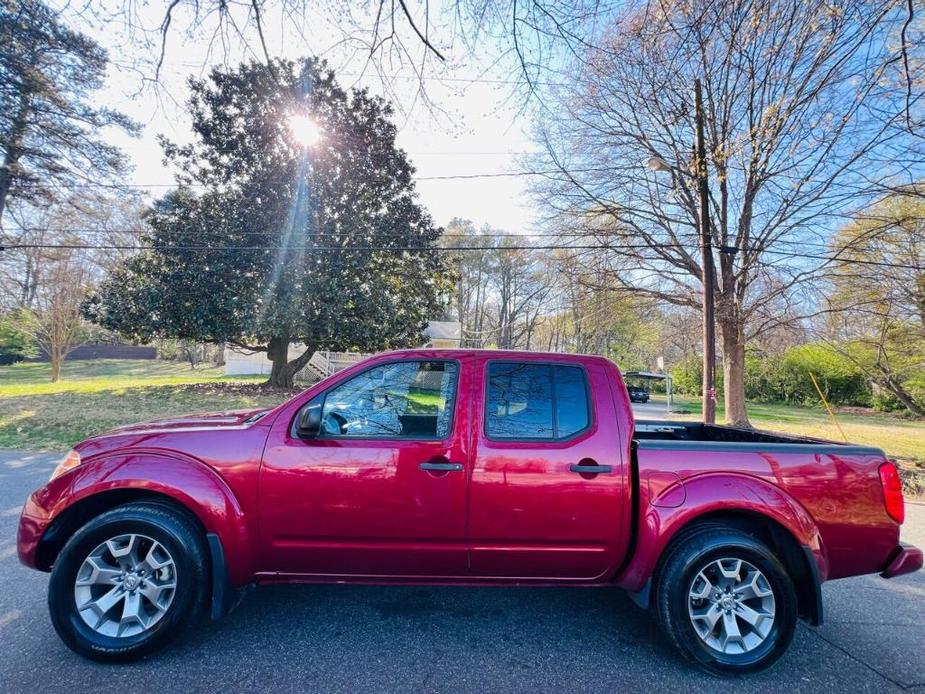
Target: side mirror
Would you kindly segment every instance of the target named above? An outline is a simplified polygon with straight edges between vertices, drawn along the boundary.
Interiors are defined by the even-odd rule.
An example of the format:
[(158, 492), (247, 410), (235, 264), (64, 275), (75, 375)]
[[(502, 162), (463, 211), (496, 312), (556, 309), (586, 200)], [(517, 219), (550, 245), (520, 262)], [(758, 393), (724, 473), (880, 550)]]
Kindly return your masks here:
[(301, 412), (298, 419), (296, 429), (296, 435), (301, 439), (311, 439), (317, 437), (321, 429), (322, 417), (322, 403), (313, 403), (308, 404)]

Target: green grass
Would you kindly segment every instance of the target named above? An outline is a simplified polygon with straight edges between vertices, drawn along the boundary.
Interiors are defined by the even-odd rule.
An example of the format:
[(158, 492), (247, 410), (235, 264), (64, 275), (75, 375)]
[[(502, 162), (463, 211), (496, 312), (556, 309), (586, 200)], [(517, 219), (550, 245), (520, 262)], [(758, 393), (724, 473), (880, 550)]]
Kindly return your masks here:
[(135, 385), (154, 386), (216, 382), (260, 382), (266, 379), (262, 376), (249, 376), (227, 377), (223, 376), (223, 367), (210, 366), (193, 369), (187, 363), (150, 360), (93, 360), (65, 362), (62, 368), (61, 379), (55, 383), (50, 382), (50, 366), (43, 363), (22, 363), (0, 368), (0, 397), (23, 395), (36, 395), (69, 392), (97, 392), (110, 390), (114, 387), (131, 387)]
[(64, 362), (61, 381), (54, 383), (49, 382), (49, 365), (34, 363), (0, 367), (0, 447), (62, 450), (87, 437), (120, 425), (189, 413), (276, 405), (291, 394), (262, 388), (263, 376), (224, 377), (221, 367), (191, 369), (188, 364), (147, 360), (96, 360)]

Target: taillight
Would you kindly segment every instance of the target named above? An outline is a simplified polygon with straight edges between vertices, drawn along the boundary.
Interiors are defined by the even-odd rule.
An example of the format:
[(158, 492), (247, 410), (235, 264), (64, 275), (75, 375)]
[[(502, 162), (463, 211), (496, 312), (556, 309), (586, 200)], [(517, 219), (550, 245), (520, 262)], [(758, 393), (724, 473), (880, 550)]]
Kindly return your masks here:
[(900, 477), (895, 465), (891, 462), (886, 462), (879, 467), (879, 474), (884, 497), (885, 508), (890, 517), (900, 524), (904, 523), (904, 502)]

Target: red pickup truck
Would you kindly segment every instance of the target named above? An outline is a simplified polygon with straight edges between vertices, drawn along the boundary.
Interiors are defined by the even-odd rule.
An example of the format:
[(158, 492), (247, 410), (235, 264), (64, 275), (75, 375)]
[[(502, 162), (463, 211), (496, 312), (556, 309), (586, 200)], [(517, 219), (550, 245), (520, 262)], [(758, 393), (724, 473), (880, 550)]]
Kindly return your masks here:
[(898, 542), (904, 510), (897, 470), (878, 449), (696, 423), (636, 422), (617, 366), (601, 357), (492, 351), (422, 350), (382, 354), (338, 373), (271, 410), (201, 415), (124, 427), (79, 443), (23, 508), (18, 535), (19, 558), (30, 567), (50, 572), (49, 605), (53, 624), (68, 647), (98, 660), (130, 660), (163, 645), (204, 609), (219, 618), (245, 584), (280, 582), (331, 582), (550, 585), (623, 588), (653, 613), (679, 652), (712, 673), (741, 673), (768, 666), (787, 648), (799, 617), (818, 625), (822, 619), (821, 582), (875, 571), (887, 578), (922, 568), (922, 551)]

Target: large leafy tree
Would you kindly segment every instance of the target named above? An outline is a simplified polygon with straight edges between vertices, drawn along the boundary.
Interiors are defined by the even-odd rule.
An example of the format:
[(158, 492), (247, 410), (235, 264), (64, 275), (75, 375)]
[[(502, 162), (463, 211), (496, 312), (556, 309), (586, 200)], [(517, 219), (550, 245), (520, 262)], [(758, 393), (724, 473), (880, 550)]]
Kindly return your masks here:
[(58, 19), (58, 14), (37, 0), (0, 0), (0, 220), (9, 203), (14, 200), (47, 203), (59, 189), (75, 183), (96, 184), (123, 173), (126, 165), (118, 149), (98, 138), (100, 128), (115, 126), (133, 132), (139, 127), (119, 112), (90, 105), (88, 95), (103, 85), (107, 62), (107, 52), (89, 38), (64, 26)]
[[(86, 311), (96, 322), (135, 338), (167, 337), (231, 343), (247, 349), (265, 351), (273, 362), (270, 383), (286, 387), (318, 348), (372, 350), (419, 344), (427, 320), (440, 312), (448, 282), (435, 244), (441, 231), (416, 201), (411, 164), (396, 144), (390, 105), (364, 91), (341, 89), (323, 63), (308, 59), (298, 62), (251, 63), (232, 70), (214, 70), (207, 79), (191, 80), (189, 106), (196, 142), (183, 147), (164, 141), (166, 160), (179, 170), (179, 188), (156, 203), (148, 216), (150, 248), (121, 266), (91, 300)], [(306, 349), (293, 360), (287, 359), (290, 342), (302, 342)], [(321, 134), (316, 144), (300, 144), (313, 126)]]

